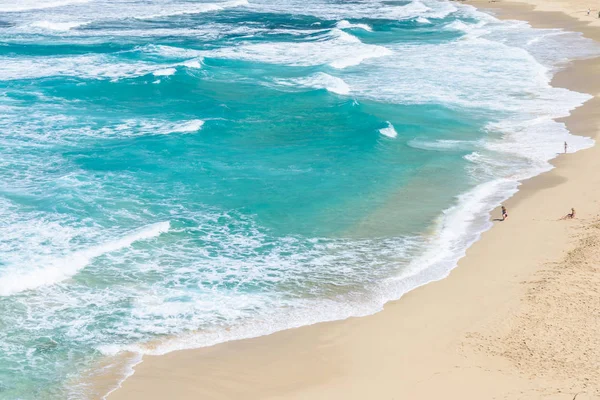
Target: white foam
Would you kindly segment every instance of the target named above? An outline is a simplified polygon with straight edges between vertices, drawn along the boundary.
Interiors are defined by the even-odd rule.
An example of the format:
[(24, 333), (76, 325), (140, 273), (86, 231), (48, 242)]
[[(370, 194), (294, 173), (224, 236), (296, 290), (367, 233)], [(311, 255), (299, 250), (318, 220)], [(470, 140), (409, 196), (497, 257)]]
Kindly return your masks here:
[(233, 8), (245, 6), (249, 4), (247, 0), (234, 0), (218, 3), (185, 3), (178, 5), (173, 5), (170, 7), (158, 7), (155, 12), (138, 14), (133, 15), (132, 17), (138, 19), (152, 19), (176, 16), (180, 15), (204, 13), (224, 10), (229, 8)]
[(387, 56), (391, 54), (390, 50), (383, 46), (364, 44), (356, 37), (339, 29), (335, 28), (317, 40), (304, 42), (280, 42), (253, 44), (249, 44), (219, 49), (203, 53), (205, 57), (236, 59), (258, 62), (296, 66), (313, 66), (326, 64), (339, 69), (357, 65), (367, 59)]
[(201, 62), (200, 60), (195, 59), (193, 60), (189, 60), (182, 63), (180, 64), (182, 65), (189, 68), (199, 69), (202, 67)]
[(521, 168), (520, 174), (517, 179), (523, 179), (552, 168), (547, 161), (564, 152), (564, 142), (568, 142), (568, 151), (573, 152), (592, 147), (595, 141), (588, 137), (572, 135), (566, 128), (563, 123), (558, 123), (552, 119), (568, 115), (569, 110), (565, 110), (565, 115), (548, 115), (527, 120), (517, 119), (509, 119), (496, 123), (487, 124), (487, 129), (492, 132), (498, 132), (502, 134), (501, 138), (494, 140), (488, 140), (485, 144), (485, 148), (498, 153), (513, 154), (527, 160), (531, 164), (526, 168)]
[(90, 2), (90, 0), (20, 0), (12, 1), (10, 0), (6, 1), (7, 0), (0, 2), (0, 12), (19, 12), (31, 10), (45, 9), (52, 8), (61, 7), (65, 6), (70, 5), (82, 4)]
[(359, 2), (330, 2), (324, 3), (320, 1), (304, 0), (288, 0), (285, 7), (281, 7), (277, 2), (255, 2), (248, 4), (250, 9), (262, 12), (281, 13), (287, 13), (301, 15), (309, 15), (328, 20), (362, 19), (367, 18), (389, 20), (403, 20), (415, 18), (421, 16), (428, 18), (443, 18), (458, 9), (455, 5), (449, 2), (429, 1), (411, 1), (410, 3), (396, 4), (392, 2), (371, 1)]
[(352, 89), (342, 79), (325, 73), (320, 72), (307, 77), (285, 80), (275, 80), (278, 84), (286, 86), (298, 86), (319, 89), (325, 89), (330, 92), (342, 95), (346, 95), (350, 93)]
[(188, 59), (200, 57), (204, 53), (198, 50), (189, 49), (165, 45), (156, 45), (152, 44), (141, 47), (135, 49), (145, 54), (149, 54), (172, 59)]
[(420, 17), (416, 18), (416, 21), (421, 24), (431, 24), (431, 21), (428, 19), (424, 17)]
[(159, 222), (132, 232), (117, 240), (83, 250), (77, 251), (62, 258), (38, 260), (38, 265), (29, 265), (26, 269), (21, 266), (5, 269), (0, 277), (0, 296), (9, 296), (20, 292), (58, 283), (73, 276), (90, 263), (93, 259), (103, 255), (129, 246), (135, 242), (156, 237), (169, 230), (170, 222)]
[(356, 24), (350, 23), (349, 21), (345, 20), (340, 20), (335, 26), (339, 29), (362, 29), (369, 32), (372, 32), (372, 28), (369, 25), (360, 23)]
[(81, 26), (85, 24), (85, 22), (62, 22), (42, 21), (38, 21), (31, 24), (32, 27), (40, 28), (53, 31), (68, 31), (74, 28)]
[[(103, 128), (98, 132), (94, 131), (88, 133), (93, 136), (100, 135), (104, 137), (116, 136), (121, 137), (131, 137), (147, 135), (166, 135), (174, 133), (191, 133), (199, 131), (203, 126), (206, 121), (199, 119), (195, 119), (177, 122), (158, 120), (131, 119), (122, 121), (122, 122), (115, 126), (107, 126)], [(152, 83), (158, 84), (161, 80), (157, 80)]]
[[(17, 33), (33, 31), (37, 33), (41, 28), (49, 32), (69, 32), (69, 36), (103, 36), (107, 37), (118, 36), (203, 36), (217, 38), (227, 33), (222, 29), (225, 24), (212, 24), (193, 28), (162, 28), (158, 27), (142, 29), (111, 29), (73, 30), (75, 22), (79, 25), (97, 22), (130, 19), (140, 19), (144, 20), (160, 18), (167, 18), (189, 14), (199, 14), (209, 12), (218, 12), (248, 5), (247, 0), (240, 0), (208, 2), (191, 2), (176, 0), (164, 2), (82, 0), (22, 0), (11, 2), (7, 0), (0, 0), (0, 12), (29, 12), (34, 18), (27, 16), (15, 19), (16, 25), (10, 29)], [(37, 21), (40, 9), (48, 9), (43, 21)], [(61, 9), (56, 11), (51, 8), (65, 6), (66, 12)], [(68, 17), (78, 19), (73, 22), (64, 20)], [(15, 4), (3, 4), (7, 2)]]
[(31, 58), (21, 57), (17, 58), (7, 57), (0, 57), (0, 63), (4, 66), (0, 71), (0, 80), (33, 79), (54, 76), (76, 76), (85, 78), (100, 79), (106, 78), (111, 79), (130, 78), (151, 73), (160, 67), (148, 62), (125, 62), (109, 56), (99, 55), (83, 55), (68, 57), (39, 57)]
[(387, 127), (380, 129), (379, 131), (381, 134), (390, 138), (394, 138), (398, 135), (392, 124), (389, 122), (387, 122)]
[(384, 286), (389, 287), (391, 298), (396, 298), (413, 289), (433, 281), (445, 278), (457, 264), (459, 259), (463, 257), (468, 247), (478, 239), (481, 233), (490, 228), (489, 213), (498, 204), (516, 192), (518, 183), (512, 180), (497, 179), (479, 185), (457, 198), (456, 204), (444, 211), (438, 221), (435, 234), (427, 245), (428, 249), (420, 256), (411, 261), (408, 267), (399, 275), (388, 280)]
[(172, 68), (166, 68), (157, 70), (152, 73), (155, 76), (170, 76), (176, 73), (176, 69), (171, 67)]
[(552, 31), (544, 35), (537, 36), (527, 41), (526, 45), (529, 47), (530, 46), (537, 44), (541, 41), (545, 40), (551, 37), (556, 36), (563, 35), (568, 33), (562, 30), (555, 30), (557, 31)]
[(358, 44), (363, 43), (357, 37), (340, 29), (336, 28), (332, 29), (329, 35), (337, 39), (342, 42), (350, 43), (354, 44)]
[[(432, 281), (444, 278), (456, 265), (467, 249), (490, 224), (488, 216), (493, 207), (516, 191), (517, 181), (497, 179), (480, 185), (458, 197), (455, 204), (443, 212), (438, 221), (435, 233), (431, 237), (419, 239), (425, 250), (416, 257), (396, 276), (380, 280), (371, 278), (376, 287), (369, 287), (370, 294), (357, 298), (338, 295), (332, 298), (294, 298), (293, 305), (283, 298), (255, 297), (248, 293), (237, 293), (237, 298), (231, 298), (218, 291), (210, 293), (208, 297), (176, 306), (165, 300), (165, 294), (154, 292), (145, 297), (138, 297), (134, 314), (143, 322), (157, 321), (186, 320), (201, 310), (214, 309), (215, 303), (219, 305), (218, 320), (237, 321), (224, 330), (219, 323), (200, 330), (192, 328), (186, 333), (177, 335), (164, 340), (124, 345), (118, 344), (99, 345), (98, 350), (107, 355), (114, 355), (126, 351), (143, 354), (159, 355), (178, 350), (210, 346), (223, 342), (266, 335), (278, 331), (323, 322), (367, 315), (380, 311), (386, 302), (400, 297), (407, 292)], [(355, 269), (344, 266), (344, 260), (360, 264), (361, 254), (352, 252), (361, 247), (367, 254), (374, 251), (373, 243), (339, 243), (329, 243), (326, 247), (329, 254), (320, 254), (318, 258), (308, 263), (301, 258), (290, 264), (290, 260), (277, 258), (270, 260), (276, 267), (268, 268), (269, 274), (274, 274), (278, 271), (287, 271), (285, 276), (275, 278), (274, 282), (283, 283), (299, 268), (303, 271), (311, 271), (312, 288), (319, 279), (314, 272), (322, 271), (326, 280), (333, 272), (340, 273), (345, 270), (350, 279), (361, 281)], [(390, 242), (390, 249), (381, 248), (378, 254), (379, 261), (390, 264), (389, 256), (395, 257), (411, 248), (410, 243)], [(151, 328), (154, 334), (170, 334), (169, 327), (156, 325)], [(249, 260), (249, 266), (256, 275), (263, 268), (260, 262)], [(236, 274), (246, 269), (243, 264), (229, 270), (230, 274)], [(344, 279), (336, 275), (336, 284), (343, 285)], [(244, 310), (260, 310), (260, 313), (245, 314)], [(262, 282), (270, 282), (273, 278), (261, 277)], [(264, 303), (273, 300), (272, 308)], [(215, 276), (203, 278), (209, 280), (219, 278)]]
[(204, 124), (205, 122), (202, 120), (191, 120), (183, 123), (177, 124), (172, 126), (170, 134), (171, 133), (187, 133), (196, 132), (200, 130)]
[[(321, 291), (320, 283), (330, 283), (335, 276), (337, 296), (288, 297), (286, 289), (279, 291), (258, 292), (210, 290), (196, 290), (191, 292), (179, 286), (157, 287), (136, 295), (131, 314), (133, 318), (121, 327), (127, 332), (146, 332), (165, 335), (177, 334), (172, 339), (125, 345), (118, 343), (100, 345), (97, 349), (110, 356), (125, 350), (145, 354), (160, 354), (179, 349), (207, 346), (230, 340), (259, 336), (280, 330), (352, 316), (364, 315), (373, 312), (373, 306), (380, 307), (380, 297), (367, 295), (367, 301), (363, 303), (357, 299), (340, 295), (339, 288), (370, 278), (372, 282), (390, 266), (389, 257), (407, 257), (407, 251), (418, 245), (408, 239), (346, 240), (284, 238), (273, 242), (257, 233), (242, 236), (229, 233), (226, 237), (231, 243), (222, 240), (217, 229), (217, 237), (204, 243), (210, 247), (213, 240), (220, 240), (219, 248), (226, 244), (219, 257), (210, 257), (208, 269), (187, 261), (182, 264), (192, 266), (162, 272), (175, 282), (205, 281), (221, 282), (225, 272), (228, 282), (247, 281), (290, 288), (294, 293), (306, 284), (306, 289)], [(263, 245), (265, 239), (271, 243), (272, 251), (262, 255), (252, 250)], [(169, 299), (184, 297), (184, 301), (175, 302)], [(185, 257), (185, 252), (179, 251), (177, 257)], [(247, 254), (241, 259), (235, 254)], [(229, 248), (237, 250), (230, 254)], [(374, 268), (365, 268), (366, 264)], [(303, 247), (310, 243), (310, 248)]]
[(189, 68), (201, 68), (200, 59), (195, 59), (165, 64), (158, 64), (146, 61), (126, 61), (111, 55), (80, 55), (67, 57), (37, 57), (33, 58), (21, 57), (17, 58), (9, 57), (0, 57), (0, 62), (3, 67), (0, 71), (0, 80), (35, 79), (56, 76), (72, 76), (90, 79), (108, 79), (115, 80), (138, 77), (150, 74), (157, 76), (168, 76), (174, 74), (177, 66), (185, 66)]
[(441, 151), (460, 151), (471, 150), (476, 147), (483, 145), (478, 142), (459, 140), (438, 140), (432, 141), (420, 139), (411, 139), (407, 144), (411, 147), (420, 149), (424, 150)]
[(326, 300), (322, 301), (308, 301), (305, 305), (301, 299), (295, 305), (294, 309), (284, 311), (280, 309), (276, 312), (262, 318), (256, 316), (252, 319), (247, 319), (246, 323), (223, 329), (213, 328), (198, 332), (192, 330), (160, 342), (142, 343), (127, 345), (103, 345), (96, 348), (102, 353), (108, 356), (113, 356), (124, 351), (145, 355), (163, 355), (173, 351), (211, 346), (229, 341), (245, 339), (267, 335), (278, 331), (356, 316), (364, 316), (372, 313), (370, 309), (362, 307), (356, 304), (344, 304), (340, 302)]
[[(540, 115), (557, 115), (580, 104), (590, 97), (550, 86), (551, 68), (541, 64), (527, 51), (503, 40), (491, 40), (486, 36), (435, 44), (403, 44), (389, 45), (392, 51), (387, 57), (377, 60), (364, 60), (372, 70), (370, 74), (343, 77), (358, 97), (399, 104), (443, 104), (450, 107), (493, 109), (498, 113), (507, 112), (523, 113), (530, 110), (534, 118)], [(489, 63), (491, 53), (495, 62)], [(581, 53), (587, 54), (584, 48)], [(513, 35), (518, 36), (519, 30)]]

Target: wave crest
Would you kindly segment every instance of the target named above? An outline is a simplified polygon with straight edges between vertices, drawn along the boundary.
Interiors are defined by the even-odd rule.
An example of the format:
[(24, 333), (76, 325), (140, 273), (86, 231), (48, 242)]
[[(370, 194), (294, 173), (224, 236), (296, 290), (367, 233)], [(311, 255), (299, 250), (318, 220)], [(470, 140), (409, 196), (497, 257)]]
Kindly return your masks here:
[(46, 260), (37, 265), (31, 266), (26, 270), (9, 269), (0, 276), (0, 296), (9, 296), (23, 291), (51, 285), (61, 282), (75, 275), (95, 258), (130, 246), (135, 242), (145, 240), (156, 237), (170, 229), (170, 222), (159, 222), (132, 232), (117, 240), (83, 250), (77, 251), (62, 258)]
[(356, 37), (339, 29), (336, 28), (312, 41), (302, 42), (279, 42), (252, 44), (223, 48), (203, 53), (205, 57), (232, 59), (273, 64), (280, 64), (294, 66), (307, 66), (328, 65), (334, 68), (341, 69), (357, 65), (367, 59), (387, 56), (393, 53), (388, 48), (378, 45), (364, 44)]
[(389, 122), (387, 122), (387, 127), (380, 129), (379, 132), (383, 135), (390, 138), (396, 138), (398, 134), (393, 125)]
[(346, 20), (341, 20), (335, 25), (339, 29), (362, 29), (369, 32), (372, 32), (372, 28), (369, 25), (360, 23), (354, 24)]
[(281, 85), (288, 86), (298, 86), (319, 89), (324, 89), (330, 92), (342, 95), (348, 95), (351, 91), (350, 87), (343, 79), (324, 73), (320, 72), (310, 76), (301, 78), (286, 80), (277, 80), (276, 82)]
[(39, 28), (52, 31), (58, 31), (62, 32), (70, 30), (86, 24), (85, 22), (62, 22), (42, 21), (38, 21), (31, 24), (31, 26), (35, 28)]

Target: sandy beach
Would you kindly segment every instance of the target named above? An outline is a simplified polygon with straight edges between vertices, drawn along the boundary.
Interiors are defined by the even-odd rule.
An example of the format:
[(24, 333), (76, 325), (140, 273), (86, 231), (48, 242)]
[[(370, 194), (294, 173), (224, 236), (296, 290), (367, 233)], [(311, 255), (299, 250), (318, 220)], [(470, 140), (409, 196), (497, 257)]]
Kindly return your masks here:
[[(509, 211), (509, 220), (497, 223), (476, 242), (446, 279), (423, 286), (388, 304), (383, 311), (371, 316), (309, 326), (252, 339), (226, 343), (208, 348), (175, 352), (162, 356), (147, 356), (135, 369), (135, 374), (109, 395), (108, 399), (410, 399), (600, 399), (600, 173), (600, 147), (561, 156), (554, 160), (555, 169), (523, 183), (518, 193), (505, 204)], [(587, 37), (600, 40), (598, 5), (580, 1), (532, 1), (528, 4), (507, 2), (468, 2), (483, 9), (492, 9), (501, 18), (528, 20), (533, 26), (561, 28), (582, 32)], [(554, 77), (553, 85), (596, 96), (563, 120), (572, 133), (596, 138), (600, 125), (600, 59), (575, 61)], [(558, 220), (572, 208), (577, 210), (576, 220)], [(497, 209), (492, 217), (497, 219), (501, 213)], [(590, 17), (586, 12), (588, 5), (592, 10)]]

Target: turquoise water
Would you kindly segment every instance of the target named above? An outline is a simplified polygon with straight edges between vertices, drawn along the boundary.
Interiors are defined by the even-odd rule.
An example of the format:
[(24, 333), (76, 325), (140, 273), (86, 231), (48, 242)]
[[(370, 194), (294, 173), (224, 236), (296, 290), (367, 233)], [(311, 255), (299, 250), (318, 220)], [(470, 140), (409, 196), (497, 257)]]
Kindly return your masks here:
[(198, 347), (312, 323), (372, 313), (414, 287), (445, 276), (468, 247), (488, 225), (488, 212), (517, 189), (517, 181), (544, 171), (567, 139), (572, 152), (591, 145), (591, 139), (573, 137), (553, 118), (565, 115), (589, 96), (549, 87), (550, 76), (568, 59), (598, 54), (598, 48), (577, 34), (553, 30), (535, 30), (520, 22), (502, 22), (467, 6), (435, 1), (392, 1), (262, 0), (215, 2), (184, 1), (28, 0), (22, 2), (0, 1), (0, 341), (0, 399), (51, 399), (99, 397), (87, 383), (102, 363), (125, 350), (138, 354), (161, 354), (176, 349)]

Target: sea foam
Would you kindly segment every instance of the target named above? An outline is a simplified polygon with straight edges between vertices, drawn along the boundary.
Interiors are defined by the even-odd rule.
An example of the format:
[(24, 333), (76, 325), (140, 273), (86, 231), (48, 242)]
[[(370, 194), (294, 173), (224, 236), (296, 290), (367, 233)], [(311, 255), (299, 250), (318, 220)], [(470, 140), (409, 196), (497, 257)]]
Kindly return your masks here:
[(478, 142), (461, 140), (434, 140), (434, 141), (423, 139), (413, 139), (409, 140), (407, 144), (411, 147), (424, 150), (439, 151), (468, 151), (483, 145), (481, 141)]
[(308, 8), (305, 0), (292, 0), (285, 3), (287, 7), (281, 8), (277, 2), (266, 2), (257, 4), (251, 3), (250, 7), (264, 12), (279, 13), (290, 13), (298, 15), (308, 15), (327, 20), (369, 19), (394, 20), (400, 20), (413, 19), (418, 17), (435, 18), (443, 18), (457, 11), (458, 7), (450, 2), (424, 1), (412, 1), (408, 3), (401, 3), (374, 1), (362, 2), (332, 2), (322, 3)]
[(393, 125), (389, 122), (387, 122), (387, 127), (380, 129), (379, 132), (383, 135), (390, 138), (394, 138), (398, 135)]
[(26, 269), (7, 268), (0, 276), (0, 296), (9, 296), (20, 292), (58, 283), (75, 275), (95, 258), (130, 246), (135, 242), (145, 240), (156, 237), (169, 230), (170, 222), (160, 222), (131, 232), (119, 239), (86, 249), (77, 251), (64, 257), (47, 260), (40, 260), (38, 265), (31, 265)]
[(340, 20), (336, 25), (337, 28), (342, 29), (362, 29), (369, 32), (372, 32), (372, 28), (369, 25), (360, 23), (356, 24), (350, 23), (349, 21), (345, 20)]
[(85, 24), (85, 22), (62, 22), (42, 21), (38, 21), (31, 24), (32, 27), (40, 28), (53, 31), (68, 31), (74, 28), (81, 26)]
[(301, 78), (286, 80), (275, 80), (279, 85), (290, 86), (296, 86), (320, 89), (324, 89), (330, 92), (342, 95), (346, 95), (350, 93), (351, 89), (349, 85), (345, 83), (342, 79), (325, 73), (320, 72), (313, 75)]
[(92, 0), (20, 0), (16, 2), (9, 1), (0, 3), (0, 12), (21, 12), (29, 10), (47, 9), (50, 8), (63, 7), (69, 5), (74, 5), (88, 3)]
[(183, 133), (188, 133), (195, 132), (201, 129), (205, 122), (202, 120), (192, 120), (181, 123), (172, 125), (169, 129), (169, 133), (174, 133), (178, 132)]
[(160, 69), (153, 72), (151, 73), (155, 76), (168, 76), (172, 75), (176, 73), (176, 69), (174, 68), (163, 68), (165, 69)]
[(93, 79), (106, 79), (115, 80), (133, 78), (151, 74), (158, 76), (169, 76), (175, 73), (177, 67), (182, 66), (189, 68), (201, 68), (200, 60), (196, 58), (183, 61), (160, 64), (147, 61), (123, 61), (111, 56), (99, 55), (76, 55), (78, 56), (42, 57), (29, 58), (25, 57), (16, 58), (10, 57), (0, 57), (3, 68), (0, 72), (0, 80), (36, 79), (55, 76), (69, 76)]
[(162, 7), (154, 13), (142, 14), (144, 13), (133, 15), (133, 18), (140, 19), (154, 19), (190, 14), (195, 14), (219, 11), (231, 8), (244, 6), (249, 4), (247, 0), (234, 0), (218, 3), (186, 3), (182, 4), (178, 7)]
[(313, 66), (327, 64), (335, 68), (341, 69), (357, 65), (367, 59), (387, 56), (392, 53), (388, 48), (378, 45), (364, 44), (356, 37), (339, 29), (335, 28), (321, 36), (319, 41), (282, 43), (278, 42), (254, 44), (249, 44), (209, 51), (201, 54), (206, 57), (216, 58), (237, 59), (249, 61), (296, 66)]

